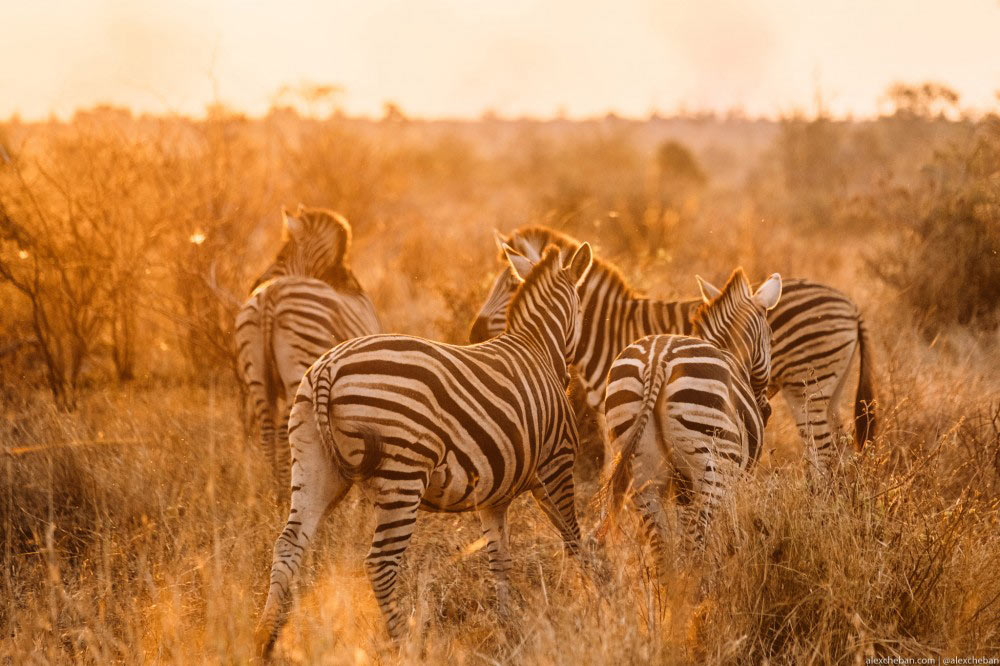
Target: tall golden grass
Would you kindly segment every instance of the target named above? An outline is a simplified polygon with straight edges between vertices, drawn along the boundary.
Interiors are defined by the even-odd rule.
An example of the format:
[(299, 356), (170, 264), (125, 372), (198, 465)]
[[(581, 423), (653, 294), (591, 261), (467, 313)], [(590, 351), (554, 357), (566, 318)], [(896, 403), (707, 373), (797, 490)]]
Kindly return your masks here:
[[(978, 272), (954, 273), (947, 253), (927, 254), (906, 220), (939, 220), (942, 208), (1000, 226), (993, 208), (938, 207), (889, 207), (886, 191), (917, 191), (941, 147), (972, 154), (988, 124), (923, 119), (913, 142), (898, 142), (900, 119), (816, 125), (697, 119), (438, 123), (302, 118), (283, 111), (255, 121), (218, 110), (206, 120), (140, 117), (105, 110), (80, 115), (68, 124), (0, 125), (3, 231), (0, 259), (21, 280), (39, 268), (39, 305), (4, 281), (1, 362), (4, 419), (0, 423), (0, 662), (242, 662), (252, 658), (252, 632), (266, 593), (271, 547), (285, 516), (272, 497), (268, 468), (241, 420), (241, 398), (231, 370), (231, 312), (277, 245), (279, 206), (300, 201), (343, 209), (355, 226), (354, 268), (389, 330), (461, 342), (496, 267), (491, 229), (541, 221), (593, 241), (635, 286), (661, 298), (694, 294), (693, 273), (719, 278), (739, 264), (756, 276), (775, 271), (827, 282), (859, 301), (876, 340), (883, 431), (869, 449), (845, 458), (831, 488), (810, 487), (792, 421), (777, 403), (763, 464), (741, 481), (714, 524), (704, 561), (676, 560), (668, 588), (653, 585), (631, 513), (603, 544), (613, 574), (600, 586), (563, 553), (558, 537), (529, 499), (517, 501), (511, 513), (514, 609), (499, 613), (474, 517), (423, 514), (404, 566), (403, 602), (414, 609), (409, 637), (397, 648), (389, 643), (361, 564), (374, 526), (372, 512), (356, 491), (328, 519), (311, 555), (291, 618), (276, 648), (279, 663), (862, 663), (865, 656), (997, 655), (1000, 651), (1000, 513), (1000, 342), (992, 312), (964, 320), (946, 309), (929, 336), (924, 301), (898, 295), (909, 289), (979, 293)], [(586, 501), (598, 487), (591, 442), (578, 469), (581, 522), (589, 532), (599, 519)], [(969, 242), (962, 264), (989, 266), (989, 245)], [(59, 281), (62, 274), (96, 284), (90, 298)], [(33, 316), (49, 318), (49, 342), (38, 344)], [(61, 360), (55, 380), (45, 371), (45, 343)], [(899, 251), (932, 258), (921, 262), (885, 263)], [(127, 285), (135, 300), (116, 300), (108, 280)], [(670, 164), (688, 164), (682, 197)], [(977, 193), (996, 178), (995, 168), (971, 185)], [(962, 186), (940, 194), (961, 200)], [(696, 161), (676, 156), (686, 145)]]

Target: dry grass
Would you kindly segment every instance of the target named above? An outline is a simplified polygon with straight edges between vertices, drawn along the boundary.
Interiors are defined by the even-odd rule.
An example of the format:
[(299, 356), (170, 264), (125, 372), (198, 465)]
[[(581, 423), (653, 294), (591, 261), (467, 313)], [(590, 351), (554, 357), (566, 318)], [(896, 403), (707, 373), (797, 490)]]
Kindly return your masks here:
[[(170, 241), (146, 258), (135, 344), (135, 380), (116, 382), (107, 334), (95, 336), (79, 374), (77, 408), (69, 413), (52, 403), (31, 347), (1, 356), (0, 487), (0, 662), (243, 662), (249, 660), (252, 632), (266, 592), (271, 547), (285, 517), (271, 498), (267, 468), (241, 425), (238, 393), (226, 366), (227, 314), (197, 272), (214, 264), (221, 289), (241, 294), (277, 239), (277, 206), (303, 197), (353, 212), (356, 270), (388, 329), (461, 341), (494, 271), (491, 229), (545, 221), (592, 240), (637, 286), (662, 297), (692, 294), (694, 272), (716, 279), (740, 263), (756, 276), (772, 272), (815, 278), (842, 289), (858, 300), (875, 335), (884, 430), (862, 456), (846, 458), (835, 487), (812, 491), (802, 474), (801, 447), (785, 409), (776, 408), (763, 465), (743, 480), (715, 524), (704, 562), (677, 559), (669, 588), (651, 585), (631, 512), (604, 544), (612, 580), (599, 586), (563, 552), (558, 538), (529, 498), (516, 501), (511, 514), (515, 609), (498, 615), (484, 553), (468, 549), (480, 535), (475, 517), (422, 515), (403, 568), (404, 603), (415, 609), (410, 636), (398, 650), (388, 642), (361, 563), (374, 526), (371, 510), (356, 491), (329, 517), (307, 565), (297, 604), (277, 646), (278, 663), (747, 663), (857, 663), (866, 656), (995, 655), (1000, 653), (1000, 541), (997, 524), (1000, 489), (1000, 340), (995, 333), (942, 322), (931, 341), (909, 305), (870, 273), (871, 249), (893, 244), (900, 231), (891, 218), (859, 225), (856, 207), (836, 204), (844, 193), (878, 192), (872, 183), (850, 182), (825, 191), (822, 177), (801, 185), (785, 176), (780, 150), (793, 150), (798, 159), (823, 159), (826, 142), (836, 147), (840, 171), (852, 174), (872, 135), (896, 149), (871, 157), (862, 173), (914, 161), (894, 124), (824, 125), (820, 143), (801, 151), (793, 142), (813, 139), (809, 130), (705, 123), (455, 124), (316, 122), (278, 114), (260, 122), (222, 116), (204, 122), (118, 119), (131, 132), (156, 134), (171, 158), (164, 190), (141, 201), (144, 219), (176, 219), (159, 231)], [(656, 148), (666, 139), (686, 141), (709, 178), (680, 202), (664, 195)], [(85, 118), (70, 126), (4, 128), (29, 175), (32, 155), (45, 154), (46, 137), (83, 131)], [(30, 309), (1, 285), (9, 304), (2, 334), (14, 342), (30, 339)], [(586, 502), (596, 487), (592, 447), (578, 470), (582, 523), (589, 532), (598, 519)], [(921, 128), (921, 155), (932, 141), (960, 143), (970, 128), (936, 122)], [(207, 232), (206, 244), (181, 260), (172, 254), (195, 229)], [(232, 160), (249, 165), (239, 180), (230, 175)], [(760, 147), (777, 135), (777, 158)], [(0, 257), (17, 256), (6, 236)], [(0, 194), (12, 216), (21, 204)], [(42, 208), (58, 214), (59, 201), (41, 201)], [(806, 220), (818, 200), (823, 215)]]
[[(591, 663), (609, 661), (676, 663), (843, 662), (858, 654), (992, 654), (1000, 645), (1000, 583), (993, 574), (1000, 565), (995, 467), (971, 466), (964, 446), (983, 453), (996, 450), (995, 424), (977, 423), (972, 411), (928, 442), (934, 448), (905, 463), (895, 462), (890, 438), (860, 460), (847, 462), (836, 488), (815, 494), (794, 469), (766, 467), (744, 481), (718, 520), (704, 564), (677, 561), (674, 586), (658, 590), (649, 581), (634, 521), (628, 518), (606, 544), (613, 580), (600, 588), (562, 551), (559, 539), (527, 497), (516, 502), (511, 515), (516, 601), (511, 616), (498, 616), (484, 554), (468, 550), (479, 535), (474, 517), (423, 515), (404, 568), (404, 602), (415, 608), (411, 635), (397, 653), (389, 643), (361, 565), (374, 525), (371, 509), (357, 491), (328, 519), (306, 571), (300, 598), (278, 646), (279, 663), (442, 663)], [(271, 500), (266, 467), (239, 430), (233, 392), (212, 388), (103, 393), (89, 398), (72, 418), (49, 409), (35, 414), (9, 442), (77, 443), (6, 456), (3, 473), (4, 561), (2, 618), (9, 631), (0, 648), (0, 660), (36, 655), (45, 661), (224, 662), (247, 660), (257, 613), (264, 599), (271, 546), (284, 517)], [(703, 574), (708, 582), (706, 600), (697, 602), (696, 580)], [(581, 502), (584, 525), (592, 528), (597, 517)], [(580, 495), (592, 494), (594, 483), (585, 478)], [(902, 405), (907, 421), (918, 415)]]

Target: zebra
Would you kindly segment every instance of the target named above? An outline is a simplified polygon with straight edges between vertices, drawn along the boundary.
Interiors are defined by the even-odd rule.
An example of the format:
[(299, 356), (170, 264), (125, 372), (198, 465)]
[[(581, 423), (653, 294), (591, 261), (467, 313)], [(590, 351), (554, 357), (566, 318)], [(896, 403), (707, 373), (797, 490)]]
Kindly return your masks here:
[(404, 335), (365, 336), (342, 343), (316, 360), (303, 377), (290, 415), (289, 434), (293, 456), (291, 506), (288, 520), (275, 545), (268, 597), (255, 638), (261, 655), (269, 654), (287, 613), (292, 582), (323, 515), (342, 500), (354, 482), (361, 482), (374, 501), (377, 528), (364, 563), (390, 638), (400, 640), (405, 622), (396, 599), (397, 574), (415, 525), (417, 511), (457, 512), (478, 511), (501, 606), (508, 596), (509, 555), (506, 516), (511, 500), (528, 490), (561, 535), (568, 553), (580, 554), (580, 531), (575, 514), (573, 468), (579, 437), (567, 396), (568, 368), (579, 334), (579, 300), (577, 291), (591, 265), (592, 249), (584, 242), (565, 263), (556, 248), (543, 254), (537, 264), (506, 246), (501, 247), (514, 274), (521, 283), (511, 303), (504, 333), (485, 343), (460, 347)]
[[(854, 354), (859, 354), (859, 381), (854, 405), (855, 445), (858, 450), (875, 435), (876, 422), (872, 348), (868, 330), (857, 306), (845, 295), (828, 286), (801, 279), (784, 280), (781, 304), (767, 314), (773, 335), (772, 350), (773, 362), (769, 398), (780, 391), (790, 408), (804, 444), (808, 466), (825, 477), (831, 471), (842, 431), (837, 408)], [(613, 265), (596, 258), (581, 293), (583, 325), (574, 363), (588, 406), (597, 412), (598, 430), (604, 438), (606, 431), (604, 412), (604, 385), (614, 357), (631, 342), (649, 334), (693, 334), (691, 319), (701, 299), (669, 302), (645, 298), (630, 287)], [(499, 272), (471, 328), (470, 342), (480, 342), (501, 331), (505, 309), (510, 300), (512, 285), (509, 270)], [(578, 247), (579, 241), (547, 227), (527, 226), (514, 231), (506, 241), (528, 257), (535, 257), (550, 243), (568, 252)], [(765, 417), (770, 415), (770, 406), (764, 406)]]
[(770, 371), (770, 330), (765, 313), (776, 306), (782, 293), (781, 275), (773, 274), (754, 293), (742, 269), (735, 270), (721, 291), (698, 277), (703, 303), (693, 315), (694, 336), (650, 335), (626, 347), (611, 364), (606, 396), (609, 436), (617, 456), (602, 492), (609, 505), (606, 521), (612, 521), (630, 484), (651, 545), (656, 553), (661, 582), (664, 574), (666, 522), (662, 502), (664, 491), (674, 482), (680, 491), (686, 542), (702, 551), (711, 516), (740, 472), (758, 460), (763, 441), (764, 415)]
[[(313, 361), (340, 341), (381, 331), (381, 327), (373, 305), (354, 277), (347, 264), (351, 230), (346, 220), (333, 212), (300, 207), (295, 217), (283, 212), (291, 237), (273, 264), (237, 314), (235, 328), (238, 371), (243, 382), (266, 458), (272, 469), (278, 497), (288, 492), (290, 477), (287, 437), (288, 409), (302, 376)], [(305, 275), (287, 274), (292, 270), (307, 270), (329, 281)]]

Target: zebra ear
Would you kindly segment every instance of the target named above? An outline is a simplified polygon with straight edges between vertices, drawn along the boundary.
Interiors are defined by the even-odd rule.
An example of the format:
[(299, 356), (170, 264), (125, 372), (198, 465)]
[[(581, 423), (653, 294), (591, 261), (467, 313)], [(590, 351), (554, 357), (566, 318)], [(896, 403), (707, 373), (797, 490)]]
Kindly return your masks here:
[(764, 308), (765, 311), (770, 310), (778, 304), (782, 291), (782, 282), (780, 274), (774, 273), (759, 287), (752, 297), (754, 302)]
[(508, 243), (508, 239), (504, 238), (500, 231), (494, 228), (494, 236), (498, 249), (503, 250), (504, 246)]
[(512, 273), (518, 282), (523, 282), (531, 271), (534, 265), (534, 262), (522, 255), (505, 243), (501, 243), (501, 248), (505, 255), (512, 270)]
[(300, 203), (298, 210), (295, 215), (290, 214), (286, 208), (282, 205), (282, 210), (283, 226), (287, 237), (294, 239), (300, 238), (304, 230), (304, 226), (299, 216), (301, 215), (302, 207)]
[(577, 287), (581, 285), (592, 265), (593, 257), (592, 247), (585, 241), (576, 251), (565, 267), (572, 277)]
[(713, 285), (702, 278), (698, 274), (696, 277), (700, 290), (703, 301), (707, 304), (721, 295), (721, 291)]

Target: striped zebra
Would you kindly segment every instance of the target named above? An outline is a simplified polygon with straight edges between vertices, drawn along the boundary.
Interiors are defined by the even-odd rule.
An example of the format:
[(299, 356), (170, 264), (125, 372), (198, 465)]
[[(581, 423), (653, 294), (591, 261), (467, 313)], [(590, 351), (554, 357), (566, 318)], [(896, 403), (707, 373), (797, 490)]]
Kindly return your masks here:
[[(855, 441), (857, 449), (874, 436), (876, 423), (874, 408), (875, 398), (870, 339), (858, 308), (848, 297), (830, 287), (800, 279), (784, 280), (781, 304), (767, 314), (773, 335), (770, 397), (780, 391), (790, 408), (806, 448), (806, 459), (812, 468), (826, 475), (832, 466), (842, 432), (837, 408), (855, 352), (860, 356), (859, 381), (855, 402)], [(604, 437), (606, 429), (603, 413), (604, 387), (613, 358), (631, 342), (650, 334), (694, 334), (691, 318), (701, 299), (671, 302), (648, 299), (635, 292), (613, 266), (596, 258), (581, 293), (583, 325), (574, 364), (585, 392), (587, 404), (598, 412), (598, 429)], [(471, 329), (470, 342), (482, 341), (499, 332), (512, 291), (512, 278), (506, 269), (498, 275)], [(579, 241), (545, 227), (528, 226), (514, 231), (507, 243), (529, 257), (536, 257), (548, 244), (555, 244), (567, 253), (579, 245)]]
[[(322, 354), (343, 340), (379, 332), (381, 327), (372, 303), (356, 281), (347, 264), (351, 228), (341, 216), (327, 211), (300, 207), (295, 217), (285, 214), (286, 228), (291, 236), (274, 264), (263, 274), (269, 277), (260, 282), (237, 314), (235, 328), (238, 366), (266, 458), (271, 465), (278, 495), (286, 494), (290, 483), (287, 425), (290, 402), (305, 371)], [(286, 272), (293, 270), (307, 270), (330, 281)]]
[(261, 654), (268, 655), (287, 613), (291, 586), (322, 516), (340, 502), (354, 482), (362, 482), (375, 505), (376, 529), (364, 564), (391, 638), (399, 640), (404, 631), (404, 616), (395, 600), (397, 575), (420, 509), (441, 512), (478, 511), (501, 604), (506, 599), (510, 564), (506, 515), (509, 504), (520, 494), (528, 490), (563, 537), (568, 552), (578, 554), (581, 540), (574, 507), (573, 466), (579, 440), (566, 392), (569, 365), (579, 334), (579, 302), (577, 290), (591, 264), (591, 248), (585, 243), (564, 264), (557, 249), (546, 252), (536, 264), (507, 247), (502, 250), (521, 284), (510, 305), (505, 332), (486, 343), (460, 347), (402, 335), (367, 336), (344, 342), (321, 357), (305, 374), (293, 404), (289, 429), (293, 457), (291, 506), (288, 521), (276, 542), (268, 597), (256, 637)]
[(651, 545), (656, 553), (661, 579), (664, 573), (666, 518), (662, 503), (664, 493), (673, 483), (678, 490), (687, 542), (702, 550), (711, 516), (740, 472), (758, 459), (763, 441), (765, 415), (760, 407), (766, 404), (770, 370), (770, 331), (765, 313), (778, 303), (783, 286), (779, 274), (774, 274), (754, 292), (742, 270), (737, 268), (721, 291), (698, 278), (704, 301), (693, 316), (694, 336), (658, 335), (645, 337), (625, 348), (613, 362), (609, 375), (606, 398), (609, 433), (616, 459), (604, 491), (611, 505), (607, 518), (612, 521), (630, 484)]

